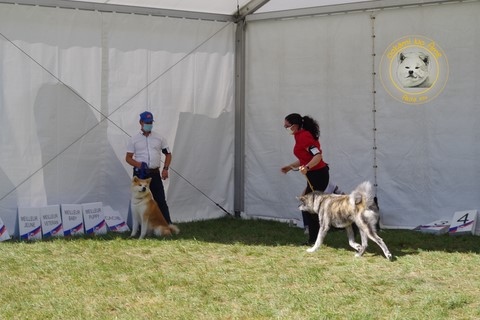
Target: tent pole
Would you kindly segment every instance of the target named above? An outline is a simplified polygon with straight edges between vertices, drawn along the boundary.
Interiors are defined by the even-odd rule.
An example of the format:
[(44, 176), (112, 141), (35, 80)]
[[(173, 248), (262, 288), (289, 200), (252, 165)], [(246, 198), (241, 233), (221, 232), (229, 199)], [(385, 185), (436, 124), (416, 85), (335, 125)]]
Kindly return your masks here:
[(234, 167), (234, 209), (235, 217), (240, 217), (240, 213), (244, 211), (244, 193), (245, 143), (245, 19), (237, 21), (237, 25), (235, 39), (235, 138), (234, 142), (235, 146)]
[(244, 213), (244, 204), (245, 198), (244, 194), (245, 182), (245, 80), (245, 57), (246, 25), (245, 18), (266, 4), (270, 0), (251, 0), (241, 8), (238, 8), (238, 12), (234, 16), (234, 20), (236, 24), (235, 45), (235, 127), (234, 150), (234, 213), (236, 218), (240, 218), (243, 211)]

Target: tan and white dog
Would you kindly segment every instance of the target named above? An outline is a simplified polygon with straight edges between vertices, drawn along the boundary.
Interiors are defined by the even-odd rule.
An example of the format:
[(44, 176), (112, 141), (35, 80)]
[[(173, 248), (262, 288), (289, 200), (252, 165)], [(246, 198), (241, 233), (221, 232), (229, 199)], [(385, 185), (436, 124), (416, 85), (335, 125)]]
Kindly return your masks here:
[[(375, 207), (371, 183), (367, 181), (361, 184), (353, 191), (348, 195), (327, 194), (317, 191), (298, 197), (301, 202), (298, 209), (318, 215), (320, 228), (315, 244), (306, 251), (310, 252), (314, 252), (319, 249), (330, 227), (345, 228), (349, 241), (349, 245), (357, 251), (356, 256), (362, 256), (367, 247), (369, 238), (379, 245), (387, 259), (392, 260), (392, 255), (385, 244), (382, 238), (377, 235), (376, 228), (376, 224), (379, 218), (378, 213), (371, 209)], [(361, 245), (355, 242), (352, 226), (353, 222), (357, 225), (361, 236)]]
[(150, 186), (151, 178), (145, 179), (141, 179), (135, 176), (132, 180), (131, 187), (132, 196), (131, 197), (132, 229), (131, 237), (135, 237), (140, 226), (141, 231), (139, 239), (142, 239), (151, 232), (157, 236), (167, 236), (173, 233), (178, 234), (179, 230), (178, 227), (172, 224), (168, 224), (156, 202), (154, 199), (149, 187)]

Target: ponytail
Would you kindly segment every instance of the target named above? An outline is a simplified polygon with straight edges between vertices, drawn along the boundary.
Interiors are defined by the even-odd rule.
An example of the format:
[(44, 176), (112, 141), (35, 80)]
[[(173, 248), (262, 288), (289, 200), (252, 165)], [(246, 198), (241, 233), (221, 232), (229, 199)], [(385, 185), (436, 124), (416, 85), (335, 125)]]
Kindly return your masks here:
[(300, 114), (296, 113), (292, 113), (285, 117), (285, 121), (286, 119), (290, 124), (294, 125), (295, 124), (299, 126), (299, 128), (302, 128), (310, 132), (315, 139), (319, 139), (320, 133), (318, 122), (311, 117), (309, 116), (303, 116), (303, 118)]
[(304, 116), (303, 119), (303, 125), (302, 127), (306, 130), (310, 132), (315, 139), (319, 139), (320, 135), (320, 131), (318, 123), (316, 120), (309, 116)]

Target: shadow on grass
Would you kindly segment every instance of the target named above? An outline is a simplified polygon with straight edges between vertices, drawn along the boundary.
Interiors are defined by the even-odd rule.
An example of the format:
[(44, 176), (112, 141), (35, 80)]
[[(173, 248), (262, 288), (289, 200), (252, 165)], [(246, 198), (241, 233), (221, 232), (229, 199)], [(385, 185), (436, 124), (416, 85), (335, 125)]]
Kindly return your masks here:
[(227, 216), (222, 218), (177, 224), (181, 230), (180, 234), (175, 237), (178, 239), (193, 239), (198, 241), (219, 243), (226, 244), (241, 243), (247, 245), (260, 245), (271, 246), (294, 245), (300, 245), (306, 242), (307, 238), (302, 229), (288, 226), (288, 224), (276, 221), (257, 219), (240, 219)]
[[(221, 243), (227, 244), (236, 243), (242, 243), (248, 245), (259, 245), (272, 246), (293, 245), (300, 246), (308, 239), (301, 228), (291, 227), (284, 223), (266, 220), (245, 220), (226, 217), (218, 219), (192, 222), (179, 224), (182, 231), (174, 239), (194, 239), (198, 241)], [(423, 251), (430, 251), (470, 253), (480, 254), (479, 237), (471, 235), (456, 236), (427, 234), (411, 230), (399, 230), (381, 229), (379, 235), (387, 245), (394, 256), (398, 257), (408, 255), (417, 254)], [(343, 249), (354, 252), (349, 245), (345, 230), (329, 230), (324, 242), (325, 245), (334, 248)], [(376, 243), (369, 239), (367, 252), (373, 253), (383, 256), (383, 253)], [(360, 242), (359, 235), (355, 239)]]
[(480, 254), (480, 247), (479, 245), (480, 237), (472, 235), (462, 235), (452, 236), (447, 234), (439, 235), (429, 234), (411, 230), (381, 230), (379, 234), (387, 244), (394, 255), (399, 256), (417, 254), (423, 251), (435, 251), (451, 253), (469, 253)]
[[(176, 224), (181, 230), (180, 234), (171, 237), (159, 238), (159, 241), (178, 241), (183, 239), (214, 243), (229, 244), (241, 243), (247, 245), (280, 246), (297, 246), (307, 248), (303, 243), (308, 239), (301, 228), (291, 227), (287, 224), (276, 221), (256, 219), (246, 220), (227, 216), (223, 218), (181, 223)], [(410, 230), (393, 230), (383, 229), (378, 232), (390, 250), (395, 257), (417, 254), (423, 251), (431, 251), (469, 253), (480, 254), (480, 249), (479, 243), (480, 237), (469, 235), (456, 236), (427, 234)], [(348, 244), (347, 236), (345, 230), (329, 230), (324, 242), (324, 246), (355, 252)], [(120, 239), (130, 239), (130, 233), (121, 233), (109, 232), (105, 235), (64, 238), (64, 241), (88, 240), (92, 239), (106, 241)], [(383, 256), (383, 251), (370, 239), (367, 252)], [(42, 241), (55, 241), (59, 239), (48, 239)], [(357, 239), (359, 243), (359, 235)]]

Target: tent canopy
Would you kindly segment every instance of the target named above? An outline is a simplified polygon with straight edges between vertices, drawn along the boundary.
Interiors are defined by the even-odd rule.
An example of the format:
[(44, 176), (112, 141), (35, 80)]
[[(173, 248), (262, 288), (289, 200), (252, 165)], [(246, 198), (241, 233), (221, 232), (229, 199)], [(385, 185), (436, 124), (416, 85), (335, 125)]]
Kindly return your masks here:
[(298, 0), (294, 1), (288, 0), (253, 1), (249, 0), (184, 0), (180, 1), (174, 0), (21, 0), (19, 1), (0, 1), (7, 3), (20, 3), (36, 5), (58, 6), (63, 7), (76, 7), (83, 8), (103, 5), (118, 6), (139, 7), (153, 9), (160, 9), (208, 13), (224, 15), (234, 15), (239, 9), (244, 7), (248, 4), (261, 4), (261, 8), (257, 12), (269, 12), (311, 7), (334, 5), (359, 2), (376, 2), (367, 0)]
[(425, 0), (423, 1), (413, 0), (298, 0), (294, 1), (288, 0), (192, 0), (185, 1), (167, 0), (47, 0), (1, 0), (0, 3), (12, 3), (45, 6), (68, 8), (74, 8), (90, 10), (101, 10), (121, 12), (129, 12), (159, 15), (188, 17), (189, 18), (201, 18), (219, 20), (223, 20), (236, 15), (243, 9), (250, 14), (256, 13), (261, 14), (294, 10), (300, 10), (308, 8), (329, 8), (328, 10), (334, 10), (342, 11), (352, 9), (363, 9), (371, 7), (400, 6), (422, 3), (423, 4), (437, 2), (439, 1)]

